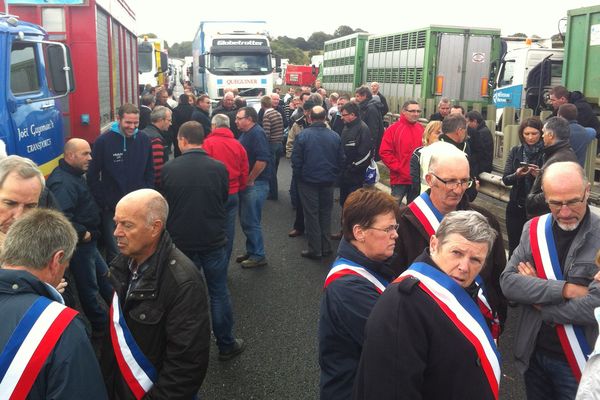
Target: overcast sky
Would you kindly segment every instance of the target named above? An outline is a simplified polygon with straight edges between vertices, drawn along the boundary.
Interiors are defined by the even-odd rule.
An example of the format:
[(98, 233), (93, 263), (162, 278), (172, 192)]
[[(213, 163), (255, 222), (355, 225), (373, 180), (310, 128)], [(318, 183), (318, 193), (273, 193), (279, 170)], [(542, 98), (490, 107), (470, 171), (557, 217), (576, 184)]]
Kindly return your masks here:
[(444, 2), (428, 0), (375, 0), (357, 3), (345, 1), (261, 0), (253, 2), (246, 0), (197, 1), (191, 0), (129, 0), (135, 8), (138, 27), (137, 34), (152, 32), (164, 39), (171, 45), (176, 42), (192, 41), (201, 20), (267, 20), (271, 36), (308, 37), (312, 32), (323, 31), (331, 35), (339, 25), (348, 25), (354, 29), (360, 28), (372, 34), (381, 34), (399, 32), (435, 25), (443, 25), (500, 28), (503, 36), (518, 32), (548, 37), (558, 32), (558, 21), (567, 15), (567, 10), (599, 4), (599, 0), (540, 1), (526, 0), (478, 1), (453, 0)]

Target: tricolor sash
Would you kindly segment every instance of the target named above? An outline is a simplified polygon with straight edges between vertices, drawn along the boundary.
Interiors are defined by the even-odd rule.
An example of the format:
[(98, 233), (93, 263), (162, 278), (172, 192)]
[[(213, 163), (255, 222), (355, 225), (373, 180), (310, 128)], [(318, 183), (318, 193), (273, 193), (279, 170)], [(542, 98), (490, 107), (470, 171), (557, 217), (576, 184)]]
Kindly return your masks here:
[(125, 381), (135, 397), (139, 400), (151, 389), (157, 379), (157, 373), (154, 367), (140, 349), (127, 326), (121, 310), (117, 294), (115, 292), (110, 309), (110, 331), (113, 348), (118, 366)]
[(379, 294), (381, 294), (390, 283), (376, 274), (363, 267), (344, 258), (338, 258), (334, 263), (325, 280), (324, 289), (333, 281), (343, 276), (352, 275), (360, 276), (366, 279), (372, 283)]
[(434, 206), (427, 192), (424, 192), (412, 201), (408, 206), (430, 237), (435, 233), (443, 217), (443, 216)]
[[(552, 218), (551, 214), (546, 214), (541, 216), (533, 218), (530, 225), (530, 241), (534, 262), (538, 277), (549, 280), (564, 280), (563, 274), (560, 267), (552, 230)], [(576, 379), (579, 382), (584, 367), (591, 351), (585, 337), (583, 327), (569, 324), (562, 325), (556, 324), (556, 330), (564, 353)]]
[(415, 262), (394, 282), (400, 281), (409, 276), (417, 278), (421, 289), (431, 297), (456, 327), (473, 346), (477, 353), (494, 398), (498, 398), (501, 359), (494, 340), (484, 318), (477, 305), (464, 289), (443, 272), (423, 262)]
[(34, 302), (20, 320), (0, 355), (0, 399), (26, 399), (43, 365), (64, 331), (78, 312), (57, 302), (41, 296)]
[(487, 293), (484, 282), (480, 275), (477, 275), (475, 281), (478, 287), (477, 298), (477, 303), (482, 314), (491, 325), (491, 328), (490, 328), (492, 336), (496, 343), (499, 337), (500, 333), (500, 322), (497, 314), (491, 307), (488, 301), (487, 297)]

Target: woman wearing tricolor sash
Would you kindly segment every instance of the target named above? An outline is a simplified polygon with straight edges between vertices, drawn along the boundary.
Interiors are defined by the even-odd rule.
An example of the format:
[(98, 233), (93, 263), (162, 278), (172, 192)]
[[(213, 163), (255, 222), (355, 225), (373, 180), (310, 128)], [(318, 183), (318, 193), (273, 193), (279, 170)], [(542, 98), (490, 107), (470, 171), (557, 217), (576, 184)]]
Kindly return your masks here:
[(498, 233), (490, 227), (486, 218), (474, 211), (457, 211), (447, 214), (430, 240), (430, 245), (398, 279), (388, 286), (373, 309), (366, 325), (363, 350), (353, 392), (353, 399), (432, 399), (481, 400), (498, 398), (501, 360), (490, 330), (492, 321), (488, 321), (481, 312), (477, 301), (480, 288), (476, 281)]
[(375, 190), (360, 189), (350, 194), (345, 203), (342, 218), (343, 237), (340, 243), (337, 256), (325, 281), (320, 311), (319, 333), (320, 395), (322, 400), (350, 399), (354, 379), (362, 348), (364, 327), (371, 310), (385, 288), (396, 276), (386, 262), (393, 254), (397, 232), (397, 218), (399, 207), (397, 200), (388, 194)]

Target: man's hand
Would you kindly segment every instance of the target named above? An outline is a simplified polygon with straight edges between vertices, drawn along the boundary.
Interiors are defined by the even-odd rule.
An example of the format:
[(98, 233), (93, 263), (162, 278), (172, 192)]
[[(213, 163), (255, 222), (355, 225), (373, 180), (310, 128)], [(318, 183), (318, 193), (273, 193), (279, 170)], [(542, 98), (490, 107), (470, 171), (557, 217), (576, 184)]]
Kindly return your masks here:
[(65, 290), (65, 289), (68, 284), (64, 278), (62, 278), (60, 283), (58, 284), (56, 288), (59, 293), (63, 294)]
[(586, 286), (578, 285), (570, 283), (565, 283), (562, 293), (563, 298), (567, 299), (567, 300), (586, 296), (588, 293), (588, 289)]
[(530, 262), (520, 262), (518, 266), (517, 265), (518, 270), (521, 275), (533, 277), (537, 277), (537, 273), (535, 269), (531, 264)]
[(92, 236), (90, 232), (88, 231), (86, 231), (83, 238), (82, 237), (82, 242), (86, 243), (91, 241)]

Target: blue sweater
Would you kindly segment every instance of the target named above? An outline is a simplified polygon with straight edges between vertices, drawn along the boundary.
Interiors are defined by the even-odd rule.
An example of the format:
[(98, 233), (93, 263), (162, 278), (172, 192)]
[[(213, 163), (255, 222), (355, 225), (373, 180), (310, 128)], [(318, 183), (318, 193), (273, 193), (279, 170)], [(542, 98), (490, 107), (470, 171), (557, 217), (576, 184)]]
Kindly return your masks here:
[(256, 161), (262, 161), (266, 162), (266, 166), (262, 172), (258, 176), (255, 180), (264, 180), (269, 181), (272, 173), (272, 158), (268, 141), (265, 133), (261, 126), (256, 123), (252, 128), (240, 136), (239, 140), (247, 152), (249, 164), (249, 171), (251, 172)]
[(87, 180), (94, 197), (101, 208), (113, 210), (120, 199), (125, 195), (133, 191), (144, 188), (154, 188), (154, 175), (151, 144), (150, 140), (145, 134), (137, 132), (131, 137), (126, 137), (120, 132), (118, 122), (114, 122), (110, 130), (97, 138), (92, 150), (92, 158), (87, 175)]

